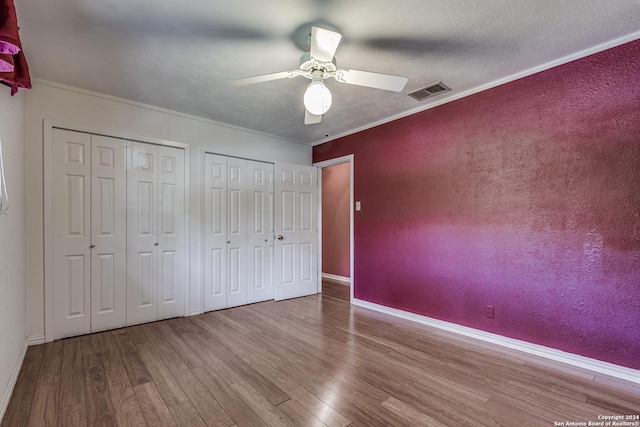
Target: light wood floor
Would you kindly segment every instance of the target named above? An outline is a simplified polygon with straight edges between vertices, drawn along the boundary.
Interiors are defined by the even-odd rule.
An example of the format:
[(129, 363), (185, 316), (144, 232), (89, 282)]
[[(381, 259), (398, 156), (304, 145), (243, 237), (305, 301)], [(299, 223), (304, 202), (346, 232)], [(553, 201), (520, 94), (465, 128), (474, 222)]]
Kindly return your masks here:
[(29, 348), (2, 426), (240, 426), (542, 426), (553, 426), (555, 422), (598, 420), (598, 415), (640, 414), (640, 386), (536, 358), (371, 312), (348, 304), (348, 288), (325, 282), (323, 294), (286, 301), (262, 303), (63, 340)]

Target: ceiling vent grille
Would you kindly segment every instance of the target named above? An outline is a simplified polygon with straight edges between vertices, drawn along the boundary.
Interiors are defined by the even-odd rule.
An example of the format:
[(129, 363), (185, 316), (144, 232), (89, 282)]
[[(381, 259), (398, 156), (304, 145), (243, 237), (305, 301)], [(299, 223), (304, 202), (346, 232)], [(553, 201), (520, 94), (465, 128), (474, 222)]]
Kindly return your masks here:
[(418, 101), (422, 101), (426, 99), (452, 90), (450, 88), (441, 82), (437, 82), (437, 83), (421, 88), (410, 93), (408, 95)]

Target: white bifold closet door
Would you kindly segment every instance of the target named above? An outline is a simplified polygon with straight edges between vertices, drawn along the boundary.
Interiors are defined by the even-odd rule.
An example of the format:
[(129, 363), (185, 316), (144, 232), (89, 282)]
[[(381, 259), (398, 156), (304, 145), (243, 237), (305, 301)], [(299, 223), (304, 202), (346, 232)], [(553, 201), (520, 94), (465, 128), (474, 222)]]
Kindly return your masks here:
[(318, 293), (318, 238), (317, 223), (318, 205), (317, 168), (312, 166), (276, 163), (275, 203), (276, 231), (277, 236), (275, 248), (275, 292), (274, 299), (279, 300), (304, 296)]
[(274, 252), (273, 240), (274, 230), (274, 169), (273, 164), (206, 153), (205, 158), (205, 254), (204, 262), (205, 276), (205, 311), (213, 310), (273, 299), (274, 287), (274, 276), (273, 272)]
[(205, 153), (205, 214), (204, 221), (205, 233), (204, 250), (205, 306), (205, 311), (227, 308), (227, 286), (226, 282), (227, 246), (227, 157)]
[(185, 270), (187, 261), (185, 243), (185, 199), (184, 150), (176, 148), (143, 143), (129, 142), (127, 149), (128, 172), (127, 177), (127, 324), (131, 325), (184, 315)]
[(251, 303), (273, 299), (275, 279), (274, 272), (275, 253), (274, 246), (274, 215), (275, 211), (274, 174), (274, 165), (255, 161), (248, 161), (249, 178), (248, 185), (248, 212), (249, 246), (252, 252), (250, 256), (251, 264), (248, 269), (250, 276), (247, 297), (247, 303)]
[(53, 334), (55, 339), (126, 326), (126, 246), (125, 199), (126, 189), (125, 144), (123, 140), (54, 128), (52, 142), (52, 213), (53, 263)]

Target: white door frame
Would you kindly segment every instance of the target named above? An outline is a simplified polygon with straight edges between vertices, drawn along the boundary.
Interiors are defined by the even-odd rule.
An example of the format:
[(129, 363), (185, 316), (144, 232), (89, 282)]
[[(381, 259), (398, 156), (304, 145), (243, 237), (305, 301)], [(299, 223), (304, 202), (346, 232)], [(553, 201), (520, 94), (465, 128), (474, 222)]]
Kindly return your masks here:
[[(133, 141), (180, 148), (185, 150), (185, 192), (186, 196), (185, 211), (185, 246), (187, 259), (191, 260), (190, 229), (190, 207), (192, 197), (190, 191), (191, 174), (190, 170), (191, 158), (191, 148), (189, 144), (152, 138), (142, 137), (108, 129), (88, 125), (81, 121), (59, 121), (43, 119), (43, 199), (44, 216), (43, 220), (44, 242), (44, 315), (45, 342), (50, 342), (54, 340), (53, 285), (52, 274), (53, 270), (52, 259), (53, 250), (52, 217), (53, 202), (52, 197), (52, 172), (53, 128), (58, 128), (73, 131), (116, 138), (128, 141)], [(188, 266), (185, 270), (184, 305), (184, 316), (189, 314), (189, 299), (191, 285), (190, 274), (190, 269)], [(191, 265), (189, 260), (187, 266)]]
[(350, 163), (349, 179), (350, 207), (349, 215), (350, 227), (349, 235), (350, 239), (350, 280), (349, 284), (350, 288), (350, 301), (354, 300), (354, 287), (355, 283), (354, 268), (354, 175), (354, 155), (351, 154), (315, 163), (313, 165), (319, 168), (318, 179), (318, 270), (318, 292), (321, 292), (322, 286), (322, 168), (344, 163)]

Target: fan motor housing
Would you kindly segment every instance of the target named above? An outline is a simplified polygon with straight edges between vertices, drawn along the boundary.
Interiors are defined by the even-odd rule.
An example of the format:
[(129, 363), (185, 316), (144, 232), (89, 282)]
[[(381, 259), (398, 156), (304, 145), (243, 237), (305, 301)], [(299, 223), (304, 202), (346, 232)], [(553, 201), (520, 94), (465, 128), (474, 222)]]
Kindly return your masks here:
[(315, 59), (310, 56), (310, 52), (307, 52), (301, 56), (300, 61), (299, 69), (304, 71), (321, 70), (328, 72), (333, 72), (337, 70), (337, 67), (335, 57), (333, 58), (331, 62), (322, 62)]

